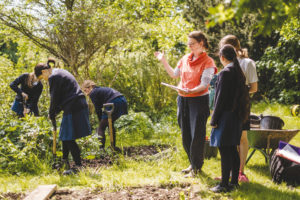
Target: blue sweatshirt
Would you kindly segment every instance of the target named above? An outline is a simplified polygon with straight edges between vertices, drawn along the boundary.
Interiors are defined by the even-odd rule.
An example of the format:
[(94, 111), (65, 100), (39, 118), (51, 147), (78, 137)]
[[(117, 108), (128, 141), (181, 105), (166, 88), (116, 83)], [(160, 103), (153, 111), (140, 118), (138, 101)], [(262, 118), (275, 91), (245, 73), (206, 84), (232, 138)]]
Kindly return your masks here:
[(49, 82), (51, 99), (49, 113), (50, 119), (54, 119), (55, 116), (62, 110), (63, 110), (65, 115), (66, 114), (72, 112), (76, 109), (79, 110), (85, 107), (87, 107), (86, 101), (82, 101), (78, 99), (85, 98), (84, 95), (81, 90), (79, 85), (76, 80), (74, 76), (69, 72), (67, 70), (54, 68), (51, 75), (50, 75), (48, 80)]
[(121, 93), (111, 88), (105, 87), (96, 87), (91, 91), (90, 95), (89, 95), (95, 107), (96, 112), (99, 120), (101, 120), (103, 104), (111, 102), (114, 99), (118, 97), (123, 96)]

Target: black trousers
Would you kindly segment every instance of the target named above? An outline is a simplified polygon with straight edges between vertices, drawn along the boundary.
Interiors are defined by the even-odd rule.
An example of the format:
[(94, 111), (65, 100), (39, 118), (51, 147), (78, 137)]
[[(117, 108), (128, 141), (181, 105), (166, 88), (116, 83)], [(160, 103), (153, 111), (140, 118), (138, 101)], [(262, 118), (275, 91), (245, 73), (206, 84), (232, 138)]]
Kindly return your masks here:
[(70, 153), (71, 151), (71, 154), (76, 165), (80, 166), (81, 164), (80, 150), (78, 145), (75, 140), (71, 140), (69, 141), (62, 141), (63, 147), (63, 159), (68, 160), (69, 151)]
[(204, 162), (204, 154), (206, 131), (206, 127), (207, 119), (209, 115), (209, 95), (203, 95), (205, 96), (193, 97), (186, 97), (178, 96), (177, 101), (178, 107), (177, 111), (178, 123), (181, 129), (183, 146), (188, 156), (191, 165), (194, 170), (201, 170)]
[(230, 171), (232, 172), (231, 183), (232, 184), (236, 184), (238, 183), (239, 169), (240, 165), (240, 161), (239, 154), (237, 150), (237, 146), (223, 146), (218, 148), (221, 156), (221, 162), (222, 178), (221, 185), (226, 187), (229, 183)]

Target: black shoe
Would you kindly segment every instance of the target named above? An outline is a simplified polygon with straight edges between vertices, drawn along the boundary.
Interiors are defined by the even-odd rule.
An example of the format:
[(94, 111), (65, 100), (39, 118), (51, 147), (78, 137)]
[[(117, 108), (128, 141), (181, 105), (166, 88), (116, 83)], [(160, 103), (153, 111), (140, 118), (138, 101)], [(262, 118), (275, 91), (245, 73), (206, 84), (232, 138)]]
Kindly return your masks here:
[(229, 183), (229, 191), (232, 191), (237, 189), (241, 186), (237, 183), (236, 184)]
[(80, 166), (76, 166), (71, 168), (72, 169), (66, 170), (62, 173), (64, 174), (62, 175), (74, 175), (78, 173), (82, 168), (81, 164)]
[(78, 171), (72, 168), (68, 170), (65, 170), (62, 175), (72, 175), (77, 174)]
[(225, 187), (226, 186), (221, 186), (221, 184), (218, 184), (218, 185), (212, 188), (210, 188), (210, 191), (217, 193), (221, 193), (224, 192), (225, 193), (229, 191), (229, 186)]
[(70, 169), (70, 165), (68, 160), (67, 159), (63, 159), (62, 162), (62, 166), (65, 170), (69, 170)]

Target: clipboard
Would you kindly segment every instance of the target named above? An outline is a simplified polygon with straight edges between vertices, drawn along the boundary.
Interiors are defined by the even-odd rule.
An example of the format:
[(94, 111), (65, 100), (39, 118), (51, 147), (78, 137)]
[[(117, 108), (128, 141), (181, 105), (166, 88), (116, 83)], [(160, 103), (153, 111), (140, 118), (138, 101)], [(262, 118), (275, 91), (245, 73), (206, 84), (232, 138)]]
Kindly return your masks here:
[(180, 91), (186, 93), (187, 91), (187, 90), (180, 88), (176, 86), (172, 85), (162, 82), (161, 83), (161, 84), (168, 87), (177, 91)]

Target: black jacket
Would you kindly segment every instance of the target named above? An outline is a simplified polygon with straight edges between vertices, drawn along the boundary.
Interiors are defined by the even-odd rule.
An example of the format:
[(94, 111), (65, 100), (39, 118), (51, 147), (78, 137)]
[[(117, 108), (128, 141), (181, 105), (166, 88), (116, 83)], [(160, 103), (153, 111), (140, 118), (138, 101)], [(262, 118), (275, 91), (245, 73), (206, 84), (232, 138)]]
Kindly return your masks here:
[(219, 73), (216, 83), (215, 88), (216, 88), (214, 102), (215, 102), (213, 114), (212, 115), (210, 124), (213, 125), (218, 125), (221, 116), (224, 111), (233, 111), (234, 107), (234, 99), (236, 92), (236, 76), (235, 71), (233, 67), (233, 64), (229, 64), (231, 65), (226, 67)]
[[(26, 83), (29, 76), (29, 74), (28, 73), (24, 73), (14, 80), (10, 85), (11, 89), (13, 89), (17, 94), (15, 100), (21, 102), (23, 102), (23, 99), (22, 92), (26, 93), (28, 95), (28, 99), (26, 103), (27, 107), (33, 112), (35, 116), (39, 115), (38, 107), (37, 104), (43, 89), (43, 86), (41, 82), (37, 82), (37, 84), (30, 88)], [(20, 84), (20, 88), (18, 87)]]
[(57, 114), (61, 111), (63, 110), (65, 115), (66, 114), (71, 112), (75, 112), (76, 110), (80, 110), (85, 107), (87, 107), (86, 101), (82, 101), (79, 99), (84, 98), (85, 98), (84, 95), (81, 90), (79, 85), (76, 80), (74, 76), (69, 72), (67, 70), (54, 68), (52, 71), (52, 73), (49, 78), (50, 93), (51, 97), (49, 113), (50, 119), (54, 119)]
[(112, 100), (118, 97), (123, 96), (121, 93), (111, 88), (105, 87), (96, 87), (91, 91), (90, 95), (89, 95), (93, 103), (99, 120), (101, 120), (103, 104), (108, 103)]

